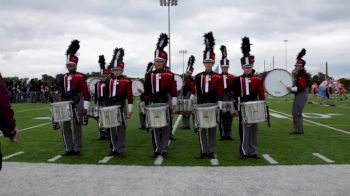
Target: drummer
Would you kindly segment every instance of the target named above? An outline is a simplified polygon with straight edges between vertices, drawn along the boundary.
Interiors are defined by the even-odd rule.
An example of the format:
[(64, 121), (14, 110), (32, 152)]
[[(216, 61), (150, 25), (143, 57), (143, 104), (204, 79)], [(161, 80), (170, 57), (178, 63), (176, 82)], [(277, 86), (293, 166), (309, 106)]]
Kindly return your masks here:
[[(222, 106), (223, 92), (223, 86), (221, 76), (213, 71), (212, 69), (215, 62), (215, 56), (214, 49), (215, 41), (212, 32), (210, 32), (204, 35), (206, 48), (205, 49), (203, 57), (203, 62), (205, 70), (195, 76), (195, 81), (197, 92), (197, 98), (198, 104), (211, 103), (218, 103), (220, 110)], [(200, 153), (198, 158), (204, 158), (208, 157), (211, 159), (215, 159), (216, 135), (216, 127), (205, 129), (197, 128), (200, 144)], [(207, 136), (209, 138), (207, 141)]]
[[(189, 57), (188, 64), (186, 71), (186, 74), (185, 83), (182, 90), (182, 94), (184, 99), (188, 99), (192, 100), (192, 99), (196, 93), (195, 81), (194, 80), (192, 76), (193, 70), (194, 70), (193, 65), (195, 61), (195, 57), (192, 55)], [(190, 114), (183, 114), (183, 128), (186, 129), (190, 129)]]
[[(167, 54), (164, 50), (168, 43), (168, 37), (165, 33), (161, 33), (157, 44), (157, 48), (155, 52), (154, 65), (155, 63), (155, 69), (146, 75), (145, 84), (145, 97), (148, 97), (150, 104), (159, 103), (163, 103), (168, 104), (169, 98), (168, 94), (171, 94), (172, 111), (175, 112), (175, 109), (177, 97), (177, 93), (176, 82), (174, 78), (174, 74), (170, 70), (166, 70), (165, 66), (168, 58)], [(153, 157), (155, 158), (161, 155), (164, 159), (168, 158), (168, 146), (169, 136), (171, 132), (171, 124), (169, 123), (168, 125), (162, 128), (152, 129), (152, 139), (154, 150)]]
[(71, 125), (71, 121), (67, 121), (63, 122), (63, 135), (66, 151), (61, 155), (65, 156), (72, 155), (80, 155), (82, 148), (82, 130), (83, 116), (87, 117), (87, 111), (89, 107), (90, 93), (89, 93), (85, 75), (81, 73), (76, 71), (78, 62), (78, 58), (75, 54), (80, 47), (78, 40), (73, 40), (68, 48), (66, 53), (67, 57), (67, 61), (66, 66), (69, 72), (64, 75), (64, 81), (63, 83), (64, 87), (64, 91), (62, 95), (62, 101), (73, 101), (73, 111), (74, 142), (73, 139)]
[[(139, 112), (140, 125), (141, 125), (140, 129), (146, 129), (146, 114), (141, 111), (141, 108)], [(151, 73), (152, 70), (154, 65), (153, 66), (153, 62), (149, 62), (147, 66), (145, 75), (144, 77), (144, 81), (146, 77), (147, 75), (147, 74)], [(143, 107), (147, 105), (148, 105), (148, 99), (149, 98), (145, 97), (145, 95), (143, 91), (142, 94), (140, 96), (140, 102), (144, 102), (144, 103)]]
[[(100, 81), (98, 81), (95, 85), (95, 104), (97, 108), (102, 108), (100, 107), (108, 106), (109, 94), (109, 88), (108, 86), (109, 84), (110, 70), (105, 68), (105, 64), (106, 64), (104, 55), (100, 55), (99, 58), (98, 62), (100, 66)], [(99, 140), (102, 140), (110, 138), (109, 137), (108, 129), (103, 129), (99, 127), (98, 126), (99, 134)]]
[[(250, 42), (248, 37), (244, 37), (242, 40), (242, 47), (241, 47), (243, 55), (241, 62), (243, 73), (242, 75), (235, 78), (233, 88), (234, 90), (235, 110), (236, 115), (238, 115), (238, 111), (239, 103), (260, 100), (265, 100), (264, 89), (263, 82), (261, 78), (253, 74), (254, 55), (250, 55)], [(257, 137), (258, 123), (248, 124), (242, 122), (242, 114), (239, 110), (239, 133), (241, 142), (240, 147), (240, 154), (243, 159), (250, 158), (260, 159), (257, 153)]]
[[(234, 101), (232, 100), (233, 92), (233, 81), (235, 77), (234, 75), (228, 73), (229, 65), (229, 61), (227, 58), (227, 53), (226, 46), (222, 45), (220, 49), (222, 53), (222, 58), (220, 62), (222, 74), (221, 72), (222, 81), (223, 79), (224, 93), (223, 100), (226, 101)], [(231, 131), (233, 116), (233, 114), (229, 113), (222, 113), (221, 111), (221, 115), (219, 127), (220, 131), (221, 141), (226, 140), (233, 140), (231, 135)]]
[[(116, 156), (125, 157), (125, 148), (126, 126), (125, 111), (127, 111), (127, 118), (131, 118), (132, 113), (133, 101), (132, 86), (132, 82), (123, 74), (124, 66), (125, 65), (123, 61), (124, 53), (124, 49), (120, 48), (116, 48), (111, 62), (111, 67), (112, 77), (109, 83), (109, 106), (116, 105), (121, 106), (120, 110), (122, 119), (121, 117), (122, 122), (121, 122), (120, 126), (114, 127), (110, 129), (110, 139), (112, 151), (111, 150), (110, 156)], [(128, 103), (126, 106), (126, 98)]]

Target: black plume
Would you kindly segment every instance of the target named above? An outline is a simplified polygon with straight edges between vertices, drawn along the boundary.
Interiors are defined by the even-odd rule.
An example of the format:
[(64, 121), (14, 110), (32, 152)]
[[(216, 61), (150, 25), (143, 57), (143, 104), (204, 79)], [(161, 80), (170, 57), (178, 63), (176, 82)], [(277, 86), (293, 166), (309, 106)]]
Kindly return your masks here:
[(220, 49), (222, 54), (222, 59), (226, 59), (227, 57), (227, 53), (226, 46), (222, 45), (221, 45)]
[(161, 49), (162, 50), (168, 45), (169, 39), (167, 35), (168, 34), (162, 33), (161, 33), (159, 38), (158, 41), (157, 45), (157, 49)]
[(77, 51), (80, 47), (79, 42), (78, 40), (73, 40), (69, 46), (66, 52), (66, 55), (75, 55)]
[(118, 53), (117, 51), (116, 57), (117, 61), (122, 61), (125, 53), (124, 54), (124, 49), (123, 48), (119, 48)]
[(105, 64), (106, 64), (104, 55), (100, 55), (99, 58), (98, 62), (100, 66), (101, 69), (105, 69)]
[(248, 57), (250, 52), (250, 45), (251, 45), (248, 37), (243, 37), (242, 40), (242, 44), (241, 49), (244, 57)]
[(204, 41), (206, 46), (205, 51), (212, 50), (213, 50), (213, 48), (215, 44), (215, 40), (213, 36), (213, 33), (211, 32), (207, 32), (209, 33), (204, 34)]
[(189, 58), (188, 63), (188, 67), (193, 66), (195, 61), (195, 58), (192, 54)]
[(119, 50), (120, 49), (116, 47), (113, 52), (113, 54), (109, 67), (108, 66), (109, 69), (113, 67), (114, 65), (114, 63), (117, 57), (117, 54)]
[(303, 48), (299, 53), (297, 56), (297, 59), (302, 59), (302, 57), (306, 54), (306, 50)]

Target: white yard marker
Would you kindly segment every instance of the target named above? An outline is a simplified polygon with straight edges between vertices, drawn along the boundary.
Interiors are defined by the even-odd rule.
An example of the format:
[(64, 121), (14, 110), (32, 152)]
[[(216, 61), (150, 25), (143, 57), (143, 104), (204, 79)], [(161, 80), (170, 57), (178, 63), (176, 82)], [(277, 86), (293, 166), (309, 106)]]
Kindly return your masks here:
[(17, 152), (13, 154), (3, 157), (3, 160), (6, 160), (11, 158), (15, 156), (17, 156), (24, 153), (23, 151), (19, 151), (21, 152)]
[(47, 160), (49, 162), (54, 162), (59, 159), (62, 158), (62, 155), (58, 155), (52, 158)]
[[(347, 134), (349, 134), (350, 136), (350, 132), (340, 129), (336, 128), (330, 126), (315, 122), (310, 120), (304, 119), (304, 121), (318, 125), (324, 127), (337, 131)], [(271, 111), (282, 114), (288, 116), (292, 117), (293, 116), (282, 112), (281, 112), (271, 109), (269, 110)]]
[(278, 162), (272, 158), (269, 154), (263, 154), (263, 156), (262, 154), (263, 158), (271, 164), (278, 164)]
[(218, 166), (219, 164), (219, 162), (216, 155), (215, 154), (215, 158), (214, 159), (210, 159), (210, 161), (213, 167), (214, 166)]
[[(175, 135), (176, 130), (179, 123), (182, 118), (182, 115), (179, 115), (173, 127), (172, 131), (172, 135)], [(165, 159), (161, 156), (159, 156), (155, 159), (154, 164), (155, 165), (162, 165), (162, 164), (164, 160)], [(171, 142), (171, 140), (168, 141), (168, 146), (170, 146)]]
[(107, 156), (105, 157), (101, 160), (98, 161), (98, 163), (102, 164), (107, 163), (111, 158), (112, 160), (113, 156)]
[[(38, 127), (44, 126), (52, 123), (50, 123), (49, 121), (49, 123), (45, 123), (41, 124), (26, 128), (22, 129), (18, 130), (20, 131), (23, 131), (31, 129)], [(4, 135), (2, 134), (0, 134), (0, 137)]]
[(270, 113), (270, 115), (276, 118), (284, 119), (288, 119), (288, 117), (275, 113)]
[(332, 160), (327, 158), (327, 157), (324, 156), (318, 153), (312, 153), (313, 155), (319, 158), (328, 163), (334, 163), (336, 162)]

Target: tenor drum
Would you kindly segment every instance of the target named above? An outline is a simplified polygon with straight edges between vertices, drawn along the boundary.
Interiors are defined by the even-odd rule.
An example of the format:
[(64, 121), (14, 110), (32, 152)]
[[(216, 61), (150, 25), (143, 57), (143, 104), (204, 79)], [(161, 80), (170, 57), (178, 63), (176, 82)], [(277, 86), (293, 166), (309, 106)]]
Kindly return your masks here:
[(156, 104), (152, 104), (145, 107), (146, 117), (146, 122), (148, 127), (153, 128), (161, 128), (167, 126), (169, 122), (170, 116), (168, 106), (170, 105), (163, 103), (158, 103)]
[(181, 76), (177, 74), (174, 74), (174, 78), (176, 82), (177, 90), (178, 91), (180, 91), (182, 89), (183, 85), (183, 80)]
[(51, 103), (50, 106), (50, 110), (52, 117), (52, 121), (55, 122), (61, 122), (68, 121), (72, 120), (73, 114), (72, 105), (72, 101), (62, 101), (64, 102), (59, 102)]
[(283, 69), (274, 69), (267, 74), (264, 80), (264, 85), (267, 93), (275, 97), (282, 97), (288, 94), (289, 94), (289, 90), (286, 88), (293, 86), (293, 78), (291, 74), (287, 71)]
[(211, 128), (216, 127), (217, 119), (217, 104), (211, 103), (207, 103), (205, 104), (201, 104), (197, 105), (194, 109), (195, 125), (196, 127), (201, 128)]
[(121, 107), (120, 105), (116, 105), (114, 106), (110, 106), (101, 108), (98, 110), (99, 122), (101, 127), (104, 128), (109, 128), (116, 127), (120, 125), (121, 125), (122, 120), (120, 107)]
[(97, 96), (95, 94), (95, 88), (96, 82), (97, 84), (100, 80), (100, 79), (96, 77), (93, 77), (89, 78), (86, 80), (90, 94), (95, 95), (93, 96)]
[(267, 120), (268, 115), (267, 114), (266, 102), (264, 101), (252, 101), (248, 102), (244, 102), (240, 104), (241, 106), (242, 121), (247, 124), (263, 122)]
[(143, 84), (140, 80), (136, 79), (132, 79), (131, 82), (132, 80), (132, 90), (133, 96), (139, 96), (144, 92), (144, 88)]
[(193, 109), (192, 105), (192, 101), (189, 99), (177, 99), (176, 110), (177, 113), (182, 114), (191, 114)]
[(225, 114), (233, 114), (234, 112), (234, 108), (233, 101), (223, 101), (222, 106), (222, 112)]

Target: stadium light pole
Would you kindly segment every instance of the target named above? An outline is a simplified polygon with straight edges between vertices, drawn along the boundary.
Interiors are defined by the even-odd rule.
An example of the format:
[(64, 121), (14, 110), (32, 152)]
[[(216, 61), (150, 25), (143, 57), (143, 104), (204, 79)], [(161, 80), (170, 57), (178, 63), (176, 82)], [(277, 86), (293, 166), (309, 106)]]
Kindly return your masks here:
[(177, 6), (178, 0), (160, 0), (160, 6), (167, 6), (168, 8), (168, 27), (169, 43), (169, 68), (171, 71), (171, 49), (170, 32), (170, 6)]
[(285, 68), (287, 71), (287, 44), (288, 40), (284, 40), (285, 46)]
[(185, 77), (184, 66), (184, 56), (187, 52), (187, 50), (179, 50), (179, 53), (183, 55), (183, 81)]

